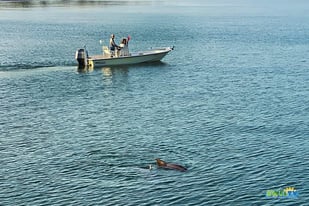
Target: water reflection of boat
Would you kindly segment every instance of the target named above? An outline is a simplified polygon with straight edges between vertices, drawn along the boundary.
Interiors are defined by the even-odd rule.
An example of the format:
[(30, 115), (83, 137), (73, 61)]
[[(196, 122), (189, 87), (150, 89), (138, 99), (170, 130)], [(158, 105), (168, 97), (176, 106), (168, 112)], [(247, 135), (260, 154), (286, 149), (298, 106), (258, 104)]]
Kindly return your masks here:
[(98, 67), (118, 65), (124, 65), (144, 63), (161, 61), (165, 56), (167, 54), (172, 50), (173, 50), (173, 47), (156, 48), (145, 51), (143, 51), (132, 53), (126, 56), (118, 56), (116, 51), (115, 55), (111, 55), (110, 51), (109, 51), (106, 46), (105, 49), (103, 46), (103, 54), (100, 55), (88, 56), (88, 52), (85, 47), (85, 49), (79, 49), (76, 53), (75, 57), (78, 62), (80, 67)]
[(147, 62), (138, 64), (120, 65), (111, 66), (95, 67), (84, 67), (78, 66), (77, 68), (77, 72), (80, 73), (90, 73), (96, 71), (102, 71), (102, 72), (104, 76), (108, 76), (110, 75), (115, 71), (126, 71), (131, 68), (148, 68), (155, 67), (156, 69), (161, 68), (163, 68), (169, 65), (169, 64), (166, 63), (161, 61), (158, 61), (154, 62)]

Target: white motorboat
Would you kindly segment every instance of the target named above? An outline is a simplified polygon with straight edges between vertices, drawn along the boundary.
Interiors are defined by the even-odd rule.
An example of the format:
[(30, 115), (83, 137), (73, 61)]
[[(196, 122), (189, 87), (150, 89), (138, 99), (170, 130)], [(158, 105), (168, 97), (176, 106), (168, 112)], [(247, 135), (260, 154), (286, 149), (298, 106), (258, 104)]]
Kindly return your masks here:
[(88, 56), (88, 52), (86, 48), (77, 50), (76, 53), (75, 57), (79, 64), (79, 67), (100, 67), (104, 66), (123, 65), (136, 64), (140, 63), (153, 62), (159, 61), (167, 54), (172, 50), (175, 48), (173, 47), (154, 48), (146, 51), (142, 51), (133, 53), (129, 53), (121, 54), (121, 50), (119, 51), (111, 52), (107, 46), (103, 46), (103, 54), (100, 55)]

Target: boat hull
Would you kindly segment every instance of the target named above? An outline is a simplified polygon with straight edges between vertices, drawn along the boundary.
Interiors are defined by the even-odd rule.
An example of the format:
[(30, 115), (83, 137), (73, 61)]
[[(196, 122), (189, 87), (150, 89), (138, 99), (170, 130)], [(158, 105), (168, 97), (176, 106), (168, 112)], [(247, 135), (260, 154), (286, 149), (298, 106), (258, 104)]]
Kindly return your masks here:
[(150, 62), (154, 62), (162, 60), (173, 48), (168, 47), (166, 48), (158, 49), (154, 49), (149, 51), (134, 53), (129, 56), (115, 57), (105, 57), (102, 55), (95, 56), (91, 57), (88, 58), (88, 65), (91, 67), (114, 66), (112, 65), (123, 65), (136, 64)]

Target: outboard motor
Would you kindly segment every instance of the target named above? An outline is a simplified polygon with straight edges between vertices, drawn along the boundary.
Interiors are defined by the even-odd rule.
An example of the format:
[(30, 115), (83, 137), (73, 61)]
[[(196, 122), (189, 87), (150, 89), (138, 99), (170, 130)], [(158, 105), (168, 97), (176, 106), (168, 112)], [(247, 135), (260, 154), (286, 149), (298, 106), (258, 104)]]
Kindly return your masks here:
[(79, 67), (86, 67), (87, 65), (88, 53), (86, 49), (80, 49), (76, 51), (75, 58), (78, 62), (79, 63)]

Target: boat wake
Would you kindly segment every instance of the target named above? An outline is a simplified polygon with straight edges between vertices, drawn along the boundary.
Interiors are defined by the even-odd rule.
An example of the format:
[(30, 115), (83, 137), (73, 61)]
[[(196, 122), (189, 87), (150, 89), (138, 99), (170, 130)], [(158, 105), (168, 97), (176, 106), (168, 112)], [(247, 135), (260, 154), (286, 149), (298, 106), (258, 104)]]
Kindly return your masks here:
[(76, 66), (76, 64), (73, 60), (72, 62), (34, 62), (24, 63), (6, 64), (0, 64), (0, 71), (4, 72), (7, 71), (24, 70), (30, 70), (39, 68), (50, 67), (72, 66)]

